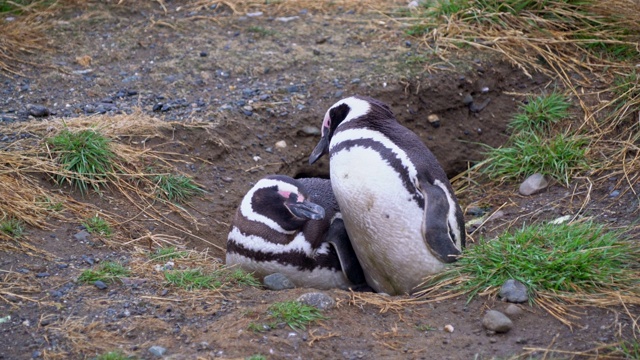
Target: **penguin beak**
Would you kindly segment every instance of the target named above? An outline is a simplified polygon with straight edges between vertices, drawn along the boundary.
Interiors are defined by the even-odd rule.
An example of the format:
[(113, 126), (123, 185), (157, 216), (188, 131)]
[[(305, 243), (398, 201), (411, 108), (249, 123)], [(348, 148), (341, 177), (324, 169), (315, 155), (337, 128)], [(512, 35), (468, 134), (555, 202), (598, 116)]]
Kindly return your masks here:
[(312, 152), (309, 158), (309, 164), (313, 164), (314, 163), (321, 157), (325, 154), (328, 153), (329, 146), (328, 135), (325, 133), (322, 137), (317, 145)]
[(319, 205), (306, 200), (302, 202), (297, 202), (289, 201), (285, 202), (285, 205), (289, 210), (292, 214), (299, 218), (303, 218), (313, 220), (322, 220), (325, 216), (325, 211), (323, 207)]

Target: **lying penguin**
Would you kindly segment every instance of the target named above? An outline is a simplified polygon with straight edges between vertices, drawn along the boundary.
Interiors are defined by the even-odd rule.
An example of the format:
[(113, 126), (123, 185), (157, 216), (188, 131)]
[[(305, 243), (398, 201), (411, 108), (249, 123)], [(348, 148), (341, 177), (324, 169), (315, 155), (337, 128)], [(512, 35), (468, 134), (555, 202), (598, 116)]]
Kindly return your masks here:
[(388, 106), (372, 98), (354, 96), (339, 101), (327, 111), (322, 124), (322, 138), (308, 159), (311, 164), (328, 152), (330, 157), (330, 176), (333, 190), (337, 199), (347, 231), (366, 277), (367, 283), (376, 291), (392, 295), (411, 293), (424, 277), (441, 271), (447, 263), (455, 261), (465, 244), (465, 230), (462, 212), (446, 175), (434, 156), (417, 135), (398, 123)]
[(282, 273), (297, 287), (310, 287), (319, 289), (338, 288), (346, 289), (364, 284), (364, 275), (347, 235), (329, 180), (313, 178), (295, 179), (281, 175), (273, 175), (260, 179), (244, 197), (233, 220), (227, 243), (226, 263), (230, 266), (237, 265), (260, 278), (273, 273)]

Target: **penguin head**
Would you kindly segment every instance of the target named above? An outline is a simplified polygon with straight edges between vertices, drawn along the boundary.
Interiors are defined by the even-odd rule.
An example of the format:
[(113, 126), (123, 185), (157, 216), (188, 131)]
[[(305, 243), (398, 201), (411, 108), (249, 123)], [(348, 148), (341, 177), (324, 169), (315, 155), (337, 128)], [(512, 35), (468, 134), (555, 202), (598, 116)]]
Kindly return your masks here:
[(389, 118), (393, 118), (393, 114), (387, 105), (373, 98), (360, 96), (352, 96), (341, 100), (337, 102), (328, 109), (324, 117), (321, 130), (321, 139), (310, 155), (309, 162), (311, 164), (315, 163), (319, 158), (328, 153), (331, 139), (339, 125), (347, 123), (352, 120), (368, 116), (385, 119)]
[(257, 183), (248, 195), (250, 208), (254, 218), (264, 223), (268, 224), (272, 221), (285, 231), (292, 231), (300, 228), (309, 220), (319, 220), (323, 219), (325, 215), (325, 211), (323, 207), (310, 201), (307, 193), (302, 184), (296, 180), (287, 176), (279, 175), (264, 177)]

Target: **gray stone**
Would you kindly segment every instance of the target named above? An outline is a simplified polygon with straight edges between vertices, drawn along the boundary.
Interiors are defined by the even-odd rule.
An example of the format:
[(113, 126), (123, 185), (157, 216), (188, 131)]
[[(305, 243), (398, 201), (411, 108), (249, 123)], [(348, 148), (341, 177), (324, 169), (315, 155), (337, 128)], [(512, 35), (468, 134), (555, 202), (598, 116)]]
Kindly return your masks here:
[(301, 303), (311, 306), (315, 307), (321, 310), (325, 310), (330, 309), (336, 306), (335, 300), (328, 295), (324, 293), (318, 292), (310, 292), (312, 293), (307, 293), (300, 296), (297, 300)]
[(500, 290), (499, 294), (502, 299), (506, 301), (514, 303), (520, 303), (528, 301), (528, 293), (527, 289), (525, 285), (518, 281), (513, 279), (508, 279), (503, 285)]
[(90, 233), (85, 230), (82, 230), (74, 235), (74, 238), (79, 241), (89, 241), (91, 236)]
[(98, 280), (93, 283), (98, 289), (103, 290), (107, 289), (107, 285), (102, 281)]
[(317, 136), (321, 135), (321, 131), (318, 127), (312, 126), (304, 126), (304, 127), (300, 129), (297, 133), (302, 136)]
[(518, 305), (513, 304), (509, 304), (506, 308), (505, 310), (505, 314), (511, 317), (513, 317), (521, 315), (523, 311)]
[(166, 352), (166, 348), (160, 346), (154, 345), (155, 346), (151, 346), (148, 350), (151, 354), (157, 357), (162, 357)]
[(36, 105), (30, 104), (26, 106), (29, 113), (29, 114), (35, 117), (43, 117), (47, 116), (51, 114), (49, 109), (44, 106), (40, 105)]
[(535, 173), (527, 178), (520, 186), (519, 189), (520, 194), (527, 196), (534, 194), (544, 189), (548, 186), (548, 182), (544, 176), (539, 173)]
[(485, 315), (482, 320), (482, 324), (487, 330), (496, 332), (497, 333), (506, 333), (512, 328), (513, 324), (511, 320), (504, 314), (498, 311), (494, 310), (489, 310)]
[(290, 289), (295, 288), (295, 285), (284, 275), (280, 273), (275, 273), (265, 276), (263, 281), (264, 285), (267, 289), (274, 290), (279, 290)]

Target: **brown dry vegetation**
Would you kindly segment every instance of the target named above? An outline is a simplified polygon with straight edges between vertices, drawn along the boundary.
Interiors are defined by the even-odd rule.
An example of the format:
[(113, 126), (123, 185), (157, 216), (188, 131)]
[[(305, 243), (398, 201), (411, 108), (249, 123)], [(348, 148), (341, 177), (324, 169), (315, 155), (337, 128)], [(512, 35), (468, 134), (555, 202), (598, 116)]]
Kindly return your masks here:
[[(116, 230), (115, 236), (99, 238), (106, 252), (125, 254), (133, 275), (123, 287), (143, 285), (146, 291), (131, 295), (157, 309), (170, 308), (172, 312), (207, 321), (185, 321), (174, 334), (166, 334), (170, 322), (152, 315), (123, 320), (119, 327), (90, 317), (113, 306), (113, 301), (84, 286), (76, 295), (92, 311), (62, 319), (47, 309), (59, 307), (41, 287), (31, 283), (13, 269), (2, 269), (0, 300), (7, 311), (31, 304), (43, 309), (39, 324), (46, 319), (48, 333), (64, 341), (64, 346), (44, 351), (44, 358), (61, 359), (80, 354), (85, 358), (121, 347), (131, 354), (132, 334), (147, 333), (135, 341), (139, 350), (158, 343), (178, 351), (175, 338), (188, 338), (194, 343), (205, 338), (203, 328), (221, 335), (211, 335), (225, 356), (244, 356), (257, 349), (260, 336), (245, 331), (249, 323), (262, 320), (267, 303), (299, 295), (302, 290), (266, 295), (262, 290), (229, 284), (222, 289), (191, 291), (172, 289), (169, 297), (157, 295), (167, 286), (148, 254), (158, 248), (173, 246), (188, 250), (188, 257), (174, 261), (179, 268), (201, 268), (211, 272), (220, 268), (229, 217), (224, 214), (211, 215), (211, 194), (182, 206), (159, 198), (147, 167), (173, 173), (188, 162), (214, 166), (240, 147), (224, 133), (238, 120), (169, 122), (138, 111), (128, 115), (82, 117), (2, 125), (5, 132), (30, 135), (5, 146), (0, 154), (0, 219), (13, 218), (23, 221), (34, 235), (16, 239), (0, 231), (0, 251), (53, 261), (62, 257), (53, 244), (43, 244), (44, 235), (66, 224), (68, 234), (82, 220), (99, 213)], [(588, 138), (588, 154), (591, 170), (577, 175), (568, 187), (533, 203), (562, 214), (617, 210), (618, 203), (608, 201), (606, 188), (613, 184), (625, 199), (637, 199), (640, 174), (640, 83), (618, 86), (621, 78), (637, 71), (640, 57), (612, 58), (594, 52), (585, 44), (626, 45), (639, 51), (640, 3), (630, 0), (598, 2), (586, 13), (577, 13), (573, 5), (559, 6), (553, 15), (542, 10), (523, 14), (470, 12), (447, 15), (436, 21), (417, 11), (396, 13), (406, 2), (370, 0), (364, 1), (280, 1), (270, 5), (262, 1), (220, 1), (192, 0), (179, 5), (194, 10), (218, 6), (230, 9), (230, 18), (261, 10), (270, 16), (289, 15), (303, 9), (331, 16), (339, 10), (354, 9), (382, 40), (415, 24), (426, 24), (432, 29), (418, 40), (433, 56), (421, 70), (428, 74), (454, 72), (464, 54), (478, 52), (507, 61), (529, 76), (545, 75), (548, 87), (560, 86), (581, 109), (578, 116), (555, 131), (574, 131)], [(453, 302), (460, 305), (452, 313), (466, 311), (465, 296), (447, 291), (448, 283), (442, 283), (419, 298), (401, 297), (391, 298), (375, 294), (333, 291), (331, 295), (338, 300), (339, 315), (308, 332), (308, 342), (301, 348), (280, 350), (309, 357), (333, 357), (349, 348), (341, 338), (356, 343), (361, 324), (385, 324), (369, 334), (374, 344), (365, 355), (380, 358), (429, 358), (418, 337), (411, 332), (413, 316)], [(100, 193), (83, 196), (66, 184), (56, 186), (52, 178), (75, 176), (61, 169), (45, 140), (65, 129), (77, 130), (97, 128), (112, 140), (112, 149), (118, 156), (118, 171), (108, 175)], [(81, 2), (68, 0), (55, 3), (37, 2), (25, 7), (12, 26), (0, 26), (0, 68), (9, 79), (25, 75), (20, 69), (25, 67), (66, 69), (34, 60), (37, 53), (49, 50), (47, 32), (62, 11), (91, 6)], [(568, 325), (578, 326), (586, 313), (603, 317), (615, 314), (615, 334), (638, 343), (640, 293), (608, 292), (598, 295), (580, 296), (560, 302), (553, 296), (536, 298), (537, 309), (527, 310), (531, 327), (548, 312)], [(512, 183), (491, 182), (480, 173), (481, 163), (456, 177), (453, 182), (466, 208), (480, 204), (495, 203), (494, 212), (527, 204), (528, 200), (512, 196)], [(548, 344), (521, 346), (522, 351), (505, 350), (509, 356), (544, 358), (598, 358), (605, 348), (613, 359), (626, 356), (611, 351), (618, 339), (608, 339), (608, 344), (579, 350), (551, 335), (543, 338)], [(485, 234), (497, 234), (529, 220), (548, 219), (539, 207), (519, 212), (500, 223), (481, 224)], [(629, 236), (638, 241), (640, 206), (636, 200), (625, 211)], [(246, 175), (254, 178), (273, 169), (289, 170), (290, 165), (283, 161), (242, 169)], [(151, 26), (184, 31), (186, 21), (159, 17), (150, 19)], [(482, 303), (471, 306), (478, 311), (497, 306), (495, 287), (481, 293)], [(420, 92), (420, 86), (400, 74), (394, 78), (405, 92)], [(224, 209), (232, 209), (244, 189), (239, 183), (235, 192), (222, 200)], [(193, 153), (194, 143), (180, 138), (181, 134), (197, 137), (209, 153)], [(170, 5), (160, 0), (145, 5), (166, 14)], [(460, 341), (476, 346), (470, 330), (460, 329)], [(209, 20), (224, 27), (229, 20), (201, 14), (199, 20)], [(114, 7), (138, 7), (132, 0), (120, 0)], [(343, 320), (357, 312), (366, 320)], [(590, 305), (606, 310), (584, 310), (576, 305)], [(584, 39), (583, 33), (598, 33), (598, 39)], [(481, 234), (470, 233), (471, 239), (478, 242)], [(234, 313), (226, 313), (233, 303), (238, 304)], [(62, 208), (54, 211), (51, 204), (62, 204)], [(149, 223), (164, 231), (149, 230)], [(605, 19), (615, 17), (617, 27)], [(398, 321), (410, 327), (398, 329)], [(467, 21), (471, 16), (484, 21)], [(289, 331), (280, 329), (282, 338)]]

